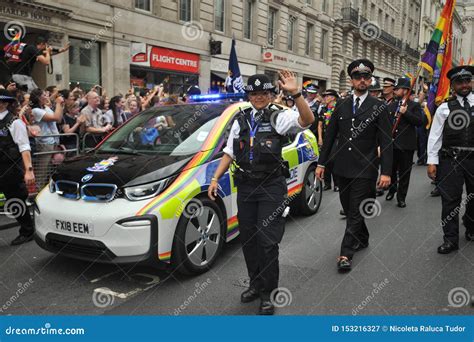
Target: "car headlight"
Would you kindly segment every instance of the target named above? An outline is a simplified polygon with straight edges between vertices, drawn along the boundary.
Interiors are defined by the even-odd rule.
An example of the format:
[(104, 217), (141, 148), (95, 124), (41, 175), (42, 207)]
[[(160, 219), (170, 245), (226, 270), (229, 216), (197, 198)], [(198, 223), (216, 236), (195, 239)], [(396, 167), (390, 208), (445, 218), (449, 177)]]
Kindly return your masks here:
[(156, 196), (164, 190), (171, 182), (174, 177), (173, 178), (169, 178), (155, 182), (136, 186), (124, 188), (124, 192), (127, 199), (133, 201), (143, 200), (151, 198)]

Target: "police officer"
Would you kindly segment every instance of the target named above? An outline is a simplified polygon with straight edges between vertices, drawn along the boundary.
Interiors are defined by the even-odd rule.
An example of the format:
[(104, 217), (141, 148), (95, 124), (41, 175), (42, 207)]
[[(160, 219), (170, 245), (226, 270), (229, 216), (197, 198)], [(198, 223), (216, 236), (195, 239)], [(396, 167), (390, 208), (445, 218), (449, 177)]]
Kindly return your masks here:
[(18, 245), (32, 240), (34, 231), (32, 219), (25, 202), (28, 196), (28, 192), (25, 184), (33, 186), (35, 179), (32, 166), (29, 141), (26, 127), (24, 123), (16, 116), (12, 107), (16, 100), (8, 91), (0, 88), (0, 192), (3, 192), (7, 200), (4, 207), (4, 210), (14, 216), (20, 225), (20, 235), (11, 242), (12, 245)]
[[(474, 241), (474, 98), (472, 91), (472, 80), (474, 72), (474, 66), (459, 66), (450, 70), (447, 75), (450, 80), (452, 88), (456, 94), (455, 99), (442, 103), (438, 108), (435, 114), (428, 141), (428, 176), (432, 179), (439, 179), (438, 187), (442, 200), (442, 224), (444, 235), (444, 243), (438, 247), (438, 254), (448, 254), (458, 249), (459, 237), (459, 212), (462, 207), (466, 208), (463, 220), (466, 229), (465, 238), (469, 241)], [(466, 187), (467, 196), (465, 203), (461, 203), (464, 183)]]
[(381, 156), (382, 172), (378, 184), (379, 188), (389, 186), (392, 163), (391, 127), (388, 110), (382, 102), (368, 94), (368, 90), (374, 69), (373, 63), (366, 59), (360, 59), (352, 62), (348, 67), (347, 71), (354, 89), (353, 95), (346, 98), (337, 105), (331, 118), (327, 131), (316, 174), (319, 179), (324, 179), (324, 171), (330, 157), (330, 153), (337, 136), (338, 144), (334, 159), (334, 174), (338, 177), (340, 200), (347, 217), (346, 229), (337, 263), (339, 271), (349, 271), (352, 266), (352, 258), (355, 252), (367, 247), (369, 243), (369, 233), (363, 215), (373, 209), (371, 201), (375, 196), (376, 185), (378, 174), (379, 160), (377, 146), (381, 146)]
[(380, 99), (382, 94), (382, 88), (379, 81), (374, 77), (372, 77), (372, 82), (370, 86), (369, 87), (369, 95), (370, 95), (376, 98)]
[(323, 138), (319, 134), (318, 128), (319, 122), (318, 117), (322, 109), (322, 105), (318, 99), (319, 86), (314, 82), (312, 82), (303, 89), (306, 93), (306, 99), (315, 118), (314, 123), (310, 126), (310, 130), (314, 133), (316, 137), (318, 142)]
[[(331, 117), (334, 111), (339, 95), (334, 89), (328, 89), (322, 93), (323, 98), (324, 106), (320, 112), (318, 120), (318, 135), (320, 139), (318, 143), (320, 147), (324, 144), (324, 135), (326, 131)], [(326, 168), (323, 191), (329, 190), (332, 188), (331, 183), (333, 178), (334, 182), (334, 191), (337, 192), (339, 191), (337, 179), (331, 172), (333, 165), (332, 159), (326, 164)], [(333, 146), (332, 154), (334, 154), (336, 148), (337, 142)]]
[(406, 204), (405, 200), (407, 195), (414, 153), (417, 147), (416, 127), (421, 126), (423, 122), (422, 114), (420, 104), (408, 99), (405, 103), (404, 100), (411, 88), (411, 81), (407, 78), (399, 78), (394, 87), (394, 101), (388, 105), (388, 107), (394, 127), (393, 130), (393, 164), (390, 188), (386, 196), (386, 200), (391, 201), (397, 193), (397, 206), (401, 208), (405, 208)]
[(233, 161), (235, 166), (234, 178), (237, 186), (237, 201), (240, 238), (250, 280), (250, 288), (241, 294), (241, 302), (246, 303), (261, 297), (259, 314), (270, 315), (274, 313), (273, 297), (278, 289), (279, 269), (278, 257), (279, 253), (278, 245), (283, 237), (285, 221), (282, 215), (286, 207), (287, 189), (285, 174), (285, 165), (282, 160), (282, 145), (285, 134), (307, 128), (315, 120), (309, 106), (300, 93), (295, 75), (286, 69), (280, 72), (279, 88), (291, 94), (294, 99), (298, 112), (291, 110), (285, 110), (271, 103), (275, 88), (268, 76), (261, 74), (251, 76), (245, 88), (252, 106), (238, 115), (232, 126), (223, 157), (212, 179), (207, 194), (213, 201), (217, 194), (218, 180), (226, 171)]
[(391, 103), (394, 99), (394, 86), (396, 82), (395, 80), (389, 77), (388, 77), (383, 78), (382, 88), (383, 86), (382, 95), (382, 99), (387, 105)]

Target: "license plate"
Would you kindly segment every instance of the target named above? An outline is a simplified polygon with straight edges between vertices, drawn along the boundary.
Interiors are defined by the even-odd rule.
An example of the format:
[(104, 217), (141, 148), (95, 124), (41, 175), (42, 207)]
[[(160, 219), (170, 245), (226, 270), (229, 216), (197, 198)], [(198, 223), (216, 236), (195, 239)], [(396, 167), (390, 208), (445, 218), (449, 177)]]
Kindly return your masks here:
[(56, 219), (53, 223), (57, 231), (58, 230), (59, 231), (72, 233), (80, 235), (93, 236), (93, 225), (90, 223), (82, 223), (60, 220)]

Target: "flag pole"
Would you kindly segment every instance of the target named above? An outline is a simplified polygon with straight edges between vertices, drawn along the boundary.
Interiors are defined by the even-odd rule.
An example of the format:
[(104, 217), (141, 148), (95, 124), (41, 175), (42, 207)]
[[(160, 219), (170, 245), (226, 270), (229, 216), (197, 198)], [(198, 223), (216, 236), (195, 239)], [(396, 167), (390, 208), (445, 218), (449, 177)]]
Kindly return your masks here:
[[(402, 106), (405, 106), (407, 102), (413, 91), (414, 87), (417, 82), (415, 82), (412, 80), (410, 89), (409, 90), (407, 94), (404, 98), (403, 101)], [(394, 137), (394, 135), (399, 125), (402, 115), (399, 115), (399, 111), (398, 110), (395, 114), (395, 115), (397, 118), (397, 119), (392, 130), (392, 137)], [(416, 75), (414, 79), (415, 80), (417, 80), (421, 72), (422, 66), (420, 65), (419, 64), (418, 69)]]

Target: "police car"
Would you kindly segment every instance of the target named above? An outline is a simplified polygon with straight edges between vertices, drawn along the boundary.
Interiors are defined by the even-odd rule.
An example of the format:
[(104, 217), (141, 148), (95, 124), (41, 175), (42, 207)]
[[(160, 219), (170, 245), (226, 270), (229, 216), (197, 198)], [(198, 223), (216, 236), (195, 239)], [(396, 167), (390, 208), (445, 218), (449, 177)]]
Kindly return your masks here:
[[(145, 111), (128, 121), (107, 138), (94, 150), (64, 162), (35, 200), (36, 242), (44, 249), (70, 257), (98, 262), (121, 263), (147, 263), (162, 268), (175, 267), (185, 273), (200, 273), (208, 270), (218, 256), (224, 244), (238, 236), (236, 192), (231, 169), (219, 181), (218, 199), (214, 202), (208, 199), (207, 190), (221, 157), (234, 118), (240, 111), (249, 107), (250, 103), (241, 101), (232, 103), (217, 100), (220, 96), (202, 95), (193, 99), (205, 102), (153, 108)], [(288, 162), (291, 176), (287, 180), (289, 197), (292, 209), (306, 215), (315, 214), (319, 207), (322, 197), (321, 182), (315, 178), (314, 172), (319, 154), (316, 139), (312, 132), (306, 130), (288, 138), (282, 157)]]

